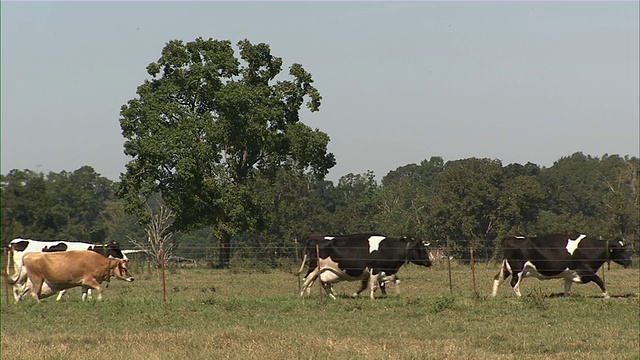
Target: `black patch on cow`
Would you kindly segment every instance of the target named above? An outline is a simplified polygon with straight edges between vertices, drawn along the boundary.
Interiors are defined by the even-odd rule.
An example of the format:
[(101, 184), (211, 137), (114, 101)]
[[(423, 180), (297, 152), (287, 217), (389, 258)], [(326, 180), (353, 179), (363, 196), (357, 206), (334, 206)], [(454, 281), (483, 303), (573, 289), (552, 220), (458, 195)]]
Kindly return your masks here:
[(102, 245), (95, 245), (87, 249), (95, 252), (107, 257), (112, 256), (110, 257), (116, 258), (123, 259), (124, 255), (121, 250), (117, 242), (112, 242)]
[(25, 240), (23, 240), (12, 244), (11, 246), (15, 251), (20, 252), (24, 251), (28, 246), (29, 245), (29, 241)]
[(66, 244), (61, 242), (62, 243), (55, 244), (57, 245), (47, 246), (43, 247), (42, 252), (57, 252), (66, 251), (68, 247)]

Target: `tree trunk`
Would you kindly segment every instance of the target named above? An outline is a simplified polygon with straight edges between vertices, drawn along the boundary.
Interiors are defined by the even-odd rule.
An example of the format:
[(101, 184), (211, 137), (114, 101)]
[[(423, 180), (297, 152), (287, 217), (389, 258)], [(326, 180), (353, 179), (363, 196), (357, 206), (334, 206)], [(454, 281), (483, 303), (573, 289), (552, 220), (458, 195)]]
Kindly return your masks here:
[(225, 232), (221, 232), (218, 237), (219, 241), (219, 252), (218, 267), (224, 269), (229, 268), (231, 253), (231, 235)]

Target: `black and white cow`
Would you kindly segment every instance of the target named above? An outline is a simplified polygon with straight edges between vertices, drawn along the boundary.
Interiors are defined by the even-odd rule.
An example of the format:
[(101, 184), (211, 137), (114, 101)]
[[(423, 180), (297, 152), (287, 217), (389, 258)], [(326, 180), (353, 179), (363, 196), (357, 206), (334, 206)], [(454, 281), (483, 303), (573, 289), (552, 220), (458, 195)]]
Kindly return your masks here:
[[(300, 272), (304, 267), (306, 259), (310, 258), (309, 271), (305, 277), (300, 296), (304, 296), (306, 289), (318, 278), (330, 297), (336, 299), (330, 284), (342, 281), (362, 281), (359, 290), (352, 296), (357, 296), (369, 286), (370, 292), (370, 298), (374, 300), (374, 293), (380, 282), (397, 280), (397, 272), (403, 264), (410, 262), (423, 266), (431, 266), (427, 248), (428, 244), (421, 241), (406, 239), (394, 239), (378, 234), (354, 234), (350, 235), (325, 236), (321, 239), (308, 240)], [(319, 258), (315, 253), (319, 251)]]
[[(294, 274), (300, 275), (304, 269), (304, 265), (308, 258), (309, 262), (309, 267), (304, 277), (305, 281), (309, 275), (317, 266), (317, 260), (316, 245), (320, 246), (320, 244), (330, 241), (336, 237), (345, 236), (343, 235), (335, 235), (324, 233), (310, 233), (300, 241), (304, 243), (303, 248), (304, 254), (302, 263), (300, 269)], [(386, 283), (393, 281), (396, 286), (396, 291), (398, 291), (398, 285), (400, 281), (397, 276), (379, 282), (380, 289), (383, 295), (386, 295)], [(323, 283), (321, 280), (321, 284), (326, 293), (330, 295), (333, 294), (332, 284), (328, 283)], [(305, 295), (309, 296), (313, 282), (305, 288)], [(370, 233), (368, 234), (357, 234), (363, 236), (384, 236), (376, 233)], [(350, 238), (357, 238), (357, 235), (351, 235)], [(364, 280), (362, 281), (366, 282), (369, 280)]]
[(601, 288), (604, 298), (609, 298), (603, 282), (596, 272), (607, 261), (613, 261), (626, 267), (632, 264), (631, 253), (622, 241), (618, 240), (604, 241), (591, 238), (584, 235), (562, 235), (557, 234), (538, 237), (506, 237), (502, 240), (503, 258), (501, 269), (494, 278), (492, 296), (496, 297), (499, 284), (512, 275), (511, 286), (518, 297), (522, 296), (519, 287), (523, 277), (535, 277), (542, 280), (564, 278), (564, 296), (567, 296), (573, 283), (581, 283), (585, 284), (593, 281)]
[[(97, 245), (88, 243), (63, 241), (43, 241), (17, 238), (11, 241), (8, 247), (9, 252), (8, 257), (6, 274), (16, 278), (16, 282), (12, 284), (14, 299), (17, 303), (28, 291), (28, 280), (23, 261), (24, 254), (38, 252), (58, 252), (72, 250), (90, 250), (106, 256), (121, 259), (127, 259), (126, 255), (122, 252), (118, 244), (115, 242)], [(87, 297), (91, 298), (91, 291), (88, 289), (83, 289), (82, 300), (85, 301)], [(56, 300), (60, 300), (66, 291), (62, 290), (58, 295)], [(10, 268), (14, 274), (9, 274)]]

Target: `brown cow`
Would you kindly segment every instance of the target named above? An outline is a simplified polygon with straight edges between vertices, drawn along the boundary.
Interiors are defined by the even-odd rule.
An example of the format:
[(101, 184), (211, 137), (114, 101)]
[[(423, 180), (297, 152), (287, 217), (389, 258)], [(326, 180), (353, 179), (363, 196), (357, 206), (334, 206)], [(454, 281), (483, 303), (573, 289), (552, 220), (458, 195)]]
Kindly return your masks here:
[(93, 251), (83, 250), (49, 253), (27, 253), (23, 258), (23, 263), (26, 269), (29, 280), (29, 286), (32, 296), (39, 301), (44, 298), (54, 295), (58, 291), (80, 286), (86, 289), (90, 288), (98, 291), (98, 300), (102, 299), (103, 288), (100, 283), (109, 280), (111, 276), (123, 280), (131, 282), (135, 279), (129, 275), (127, 266), (128, 260), (109, 258), (103, 256)]

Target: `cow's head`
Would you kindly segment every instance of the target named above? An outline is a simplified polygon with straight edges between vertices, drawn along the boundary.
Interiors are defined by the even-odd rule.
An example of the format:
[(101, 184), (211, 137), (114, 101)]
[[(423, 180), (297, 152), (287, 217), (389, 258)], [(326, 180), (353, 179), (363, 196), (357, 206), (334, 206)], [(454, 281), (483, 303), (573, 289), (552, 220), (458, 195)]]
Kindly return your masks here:
[(408, 255), (408, 260), (413, 263), (417, 265), (429, 267), (432, 263), (429, 254), (429, 248), (428, 250), (429, 243), (425, 241), (416, 240), (412, 240), (407, 244), (410, 248)]
[(111, 275), (118, 279), (130, 282), (134, 281), (134, 278), (129, 274), (128, 267), (128, 260), (120, 259), (114, 259), (115, 262), (116, 260), (116, 266), (112, 269), (112, 273)]
[(632, 265), (632, 259), (633, 251), (632, 247), (630, 243), (626, 243), (620, 239), (615, 239), (617, 240), (607, 241), (608, 254), (607, 255), (607, 260), (615, 262), (625, 267), (625, 268)]

